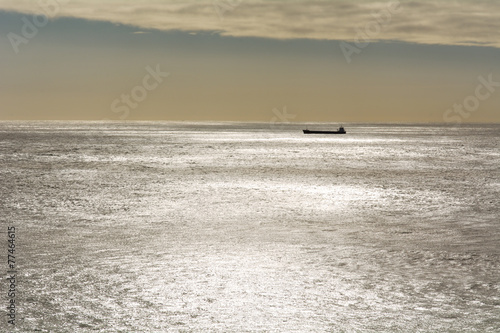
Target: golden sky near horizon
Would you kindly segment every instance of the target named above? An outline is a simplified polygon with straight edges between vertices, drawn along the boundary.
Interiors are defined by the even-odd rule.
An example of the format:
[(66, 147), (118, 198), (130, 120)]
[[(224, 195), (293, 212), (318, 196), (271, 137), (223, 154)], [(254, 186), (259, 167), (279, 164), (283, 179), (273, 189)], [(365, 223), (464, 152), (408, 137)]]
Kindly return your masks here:
[(500, 1), (338, 1), (222, 0), (206, 1), (46, 0), (42, 1), (0, 0), (0, 119), (175, 120), (310, 121), (425, 122), (500, 122), (500, 64)]

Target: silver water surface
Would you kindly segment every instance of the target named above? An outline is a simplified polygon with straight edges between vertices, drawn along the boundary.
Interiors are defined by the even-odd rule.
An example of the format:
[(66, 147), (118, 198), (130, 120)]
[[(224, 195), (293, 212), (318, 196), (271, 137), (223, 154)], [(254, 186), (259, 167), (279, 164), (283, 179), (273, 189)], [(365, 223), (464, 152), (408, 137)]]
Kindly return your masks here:
[[(308, 332), (500, 332), (500, 202), (500, 125), (440, 126), (347, 125), (347, 136), (302, 135), (302, 126), (294, 125), (271, 130), (268, 124), (218, 123), (166, 123), (4, 122), (0, 124), (0, 172), (2, 229), (14, 224), (17, 229), (19, 315), (16, 331), (85, 332), (234, 332), (257, 331)], [(2, 283), (0, 291), (6, 296), (6, 283)]]

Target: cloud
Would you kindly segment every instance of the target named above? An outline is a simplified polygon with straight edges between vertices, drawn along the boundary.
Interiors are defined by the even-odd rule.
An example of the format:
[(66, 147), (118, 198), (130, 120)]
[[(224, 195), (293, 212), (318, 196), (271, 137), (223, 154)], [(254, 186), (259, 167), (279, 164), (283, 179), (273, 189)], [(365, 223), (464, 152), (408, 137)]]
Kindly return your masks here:
[(31, 14), (47, 12), (52, 17), (68, 16), (93, 20), (101, 20), (133, 25), (143, 29), (198, 31), (219, 31), (222, 35), (235, 36), (248, 36), (285, 39), (301, 38), (354, 41), (361, 37), (376, 40), (392, 40), (428, 44), (465, 45), (482, 45), (500, 47), (500, 2), (488, 0), (430, 1), (426, 0), (400, 1), (396, 11), (390, 12), (397, 0), (384, 1), (294, 0), (186, 0), (182, 1), (164, 0), (135, 1), (119, 0), (52, 0), (40, 0), (38, 6), (34, 6), (32, 0), (0, 0), (0, 9), (18, 11)]

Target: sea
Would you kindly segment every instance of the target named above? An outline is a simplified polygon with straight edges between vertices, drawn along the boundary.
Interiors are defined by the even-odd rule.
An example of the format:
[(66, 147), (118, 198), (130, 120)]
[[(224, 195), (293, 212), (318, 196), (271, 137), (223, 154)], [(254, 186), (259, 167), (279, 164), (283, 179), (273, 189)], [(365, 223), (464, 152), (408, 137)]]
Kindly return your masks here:
[[(337, 129), (339, 123), (284, 124), (225, 122), (9, 122), (0, 122), (0, 206), (1, 236), (0, 331), (7, 332), (500, 332), (500, 124), (443, 125), (395, 124), (344, 124), (346, 135), (304, 135), (301, 129)], [(12, 318), (11, 300), (15, 300), (14, 324)]]

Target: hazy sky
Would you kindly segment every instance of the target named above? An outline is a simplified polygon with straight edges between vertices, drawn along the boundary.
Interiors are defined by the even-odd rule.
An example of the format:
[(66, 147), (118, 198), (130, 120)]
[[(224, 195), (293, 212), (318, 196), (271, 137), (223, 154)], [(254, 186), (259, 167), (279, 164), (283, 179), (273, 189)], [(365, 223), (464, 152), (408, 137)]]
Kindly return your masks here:
[(179, 1), (73, 0), (0, 0), (0, 119), (165, 120), (306, 121), (351, 122), (500, 122), (500, 1), (428, 1), (248, 0)]

